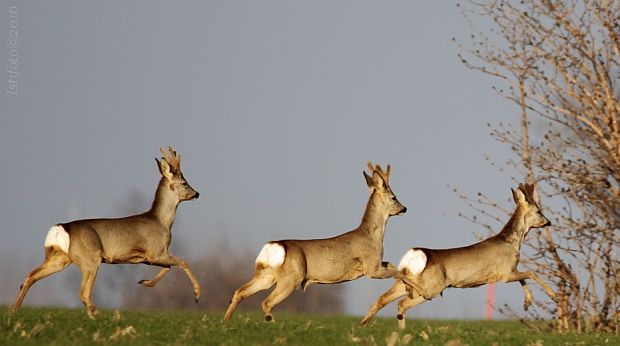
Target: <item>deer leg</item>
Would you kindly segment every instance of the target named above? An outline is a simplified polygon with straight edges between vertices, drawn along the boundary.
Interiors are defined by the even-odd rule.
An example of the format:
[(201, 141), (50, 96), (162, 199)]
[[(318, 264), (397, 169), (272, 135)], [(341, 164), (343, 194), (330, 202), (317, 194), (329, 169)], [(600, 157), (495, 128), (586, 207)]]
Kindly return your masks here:
[[(411, 298), (413, 298), (416, 292), (419, 296), (424, 296), (424, 290), (405, 275), (399, 271), (392, 263), (388, 262), (382, 262), (380, 266), (367, 274), (370, 277), (376, 279), (394, 278), (402, 280), (408, 287), (408, 291)], [(432, 297), (426, 297), (427, 300)]]
[(149, 280), (140, 280), (138, 283), (148, 287), (153, 287), (169, 272), (170, 268), (171, 267), (163, 267), (158, 273), (156, 276)]
[(275, 279), (272, 273), (267, 273), (264, 269), (256, 272), (255, 276), (248, 282), (236, 290), (231, 300), (228, 308), (224, 317), (224, 320), (230, 320), (238, 305), (241, 301), (250, 296), (262, 290), (270, 288), (274, 283)]
[(392, 263), (388, 262), (381, 262), (381, 265), (375, 268), (372, 268), (372, 270), (368, 270), (367, 275), (374, 279), (383, 279), (396, 277), (401, 273), (397, 269)]
[(366, 315), (360, 323), (363, 326), (367, 326), (377, 312), (388, 304), (402, 296), (407, 294), (407, 288), (403, 282), (399, 280), (395, 280), (394, 285), (387, 291), (377, 299), (368, 311)]
[(532, 296), (531, 292), (527, 286), (525, 280), (521, 280), (519, 281), (523, 289), (525, 297), (524, 302), (524, 310), (527, 311), (532, 302)]
[(424, 297), (420, 296), (416, 296), (414, 299), (408, 296), (399, 301), (398, 306), (398, 312), (397, 316), (399, 327), (400, 329), (404, 329), (406, 324), (405, 319), (405, 314), (407, 310), (425, 301)]
[(405, 281), (406, 276), (401, 273), (392, 263), (388, 262), (381, 262), (380, 266), (373, 268), (366, 268), (366, 275), (373, 279), (377, 279), (396, 278), (403, 280), (408, 285), (410, 285), (406, 282), (411, 280)]
[(90, 263), (88, 264), (83, 264), (79, 267), (82, 273), (82, 278), (80, 292), (80, 299), (86, 307), (89, 318), (94, 319), (95, 315), (97, 312), (96, 308), (92, 301), (91, 296), (99, 265), (99, 263), (94, 264)]
[[(194, 294), (196, 303), (197, 303), (200, 297), (201, 293), (201, 289), (200, 285), (198, 281), (189, 267), (188, 263), (183, 259), (179, 258), (169, 255), (164, 255), (165, 257), (155, 259), (150, 261), (154, 265), (165, 267), (176, 266), (182, 268), (186, 274), (193, 286), (194, 290)], [(163, 269), (156, 277), (165, 275), (165, 272), (162, 274)]]
[[(543, 288), (546, 293), (552, 300), (556, 301), (556, 296), (554, 291), (535, 273), (531, 271), (525, 272), (517, 272), (511, 273), (506, 282), (523, 281), (526, 279), (531, 279), (537, 282)], [(527, 299), (527, 292), (526, 294), (526, 301)], [(521, 285), (525, 286), (522, 282)], [(530, 295), (531, 297), (531, 292)]]
[(281, 302), (291, 294), (300, 283), (295, 284), (292, 279), (285, 279), (277, 282), (276, 287), (262, 303), (262, 308), (264, 312), (266, 321), (274, 321), (272, 314), (272, 310), (275, 306)]
[(420, 286), (411, 280), (410, 278), (403, 274), (399, 272), (399, 274), (397, 278), (403, 281), (407, 286), (407, 290), (409, 294), (409, 298), (414, 299), (414, 297), (419, 296), (423, 297), (426, 300), (430, 300), (434, 296), (427, 294), (425, 294), (426, 291)]
[(11, 309), (12, 312), (19, 310), (24, 298), (30, 287), (40, 280), (48, 276), (65, 269), (71, 262), (67, 255), (63, 252), (51, 248), (46, 249), (46, 256), (43, 263), (28, 274), (24, 282), (20, 287), (20, 291), (14, 305)]

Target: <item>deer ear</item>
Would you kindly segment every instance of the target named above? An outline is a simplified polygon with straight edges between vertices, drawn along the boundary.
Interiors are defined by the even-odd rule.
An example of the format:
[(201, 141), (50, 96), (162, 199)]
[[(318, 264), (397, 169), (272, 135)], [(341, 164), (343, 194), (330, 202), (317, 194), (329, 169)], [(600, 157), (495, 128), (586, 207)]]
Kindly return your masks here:
[(173, 173), (172, 175), (171, 169), (167, 161), (164, 159), (158, 160), (157, 158), (155, 159), (158, 165), (159, 170), (161, 175), (169, 179), (172, 178)]
[(364, 171), (363, 170), (363, 175), (365, 179), (367, 185), (369, 189), (373, 189), (373, 182), (371, 177)]
[(515, 203), (518, 205), (527, 203), (526, 200), (525, 196), (521, 190), (519, 189), (516, 190), (512, 189), (511, 189)]

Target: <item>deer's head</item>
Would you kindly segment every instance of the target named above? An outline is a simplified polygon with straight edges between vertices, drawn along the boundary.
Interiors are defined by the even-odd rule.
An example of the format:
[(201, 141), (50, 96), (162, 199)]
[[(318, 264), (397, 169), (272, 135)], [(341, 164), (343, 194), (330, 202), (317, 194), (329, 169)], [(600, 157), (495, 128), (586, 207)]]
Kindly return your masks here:
[(538, 228), (550, 226), (551, 222), (543, 214), (540, 208), (540, 202), (535, 185), (529, 184), (520, 184), (517, 190), (512, 190), (514, 200), (517, 205), (517, 212), (521, 214), (527, 230), (531, 228)]
[(370, 176), (364, 171), (363, 173), (364, 177), (374, 199), (375, 206), (386, 212), (390, 216), (399, 215), (406, 212), (407, 208), (399, 202), (396, 196), (389, 185), (390, 165), (387, 165), (387, 170), (385, 171), (378, 165), (373, 165), (369, 160), (368, 164)]
[(179, 201), (195, 199), (199, 197), (199, 193), (190, 186), (181, 171), (180, 164), (181, 157), (174, 151), (172, 147), (168, 147), (167, 153), (163, 148), (160, 149), (163, 156), (160, 160), (156, 159), (157, 164), (165, 184), (169, 191), (171, 191)]

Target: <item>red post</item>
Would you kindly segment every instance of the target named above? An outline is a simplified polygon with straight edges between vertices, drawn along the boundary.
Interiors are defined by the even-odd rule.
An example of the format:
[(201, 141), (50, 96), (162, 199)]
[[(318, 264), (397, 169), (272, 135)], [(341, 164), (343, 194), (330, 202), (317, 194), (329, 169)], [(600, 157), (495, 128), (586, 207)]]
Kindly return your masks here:
[(492, 320), (493, 316), (495, 301), (496, 284), (495, 283), (491, 283), (487, 285), (487, 298), (485, 306), (485, 318), (488, 320)]

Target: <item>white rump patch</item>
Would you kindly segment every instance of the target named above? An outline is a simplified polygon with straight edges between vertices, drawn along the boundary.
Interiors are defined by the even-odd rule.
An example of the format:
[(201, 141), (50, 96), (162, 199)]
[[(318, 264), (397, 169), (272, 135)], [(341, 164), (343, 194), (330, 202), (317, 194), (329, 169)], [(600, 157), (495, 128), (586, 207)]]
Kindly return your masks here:
[(399, 264), (398, 269), (400, 271), (406, 268), (412, 275), (416, 275), (422, 272), (426, 265), (427, 261), (427, 257), (425, 253), (421, 250), (417, 249), (409, 249), (402, 258)]
[(44, 243), (45, 248), (50, 247), (56, 247), (67, 254), (69, 250), (70, 240), (69, 235), (63, 227), (59, 225), (54, 225), (56, 226), (51, 227), (48, 232), (45, 241), (45, 245)]
[(278, 267), (283, 264), (285, 257), (285, 250), (283, 246), (277, 243), (268, 243), (263, 246), (261, 251), (256, 259), (256, 263), (264, 264), (270, 267)]

